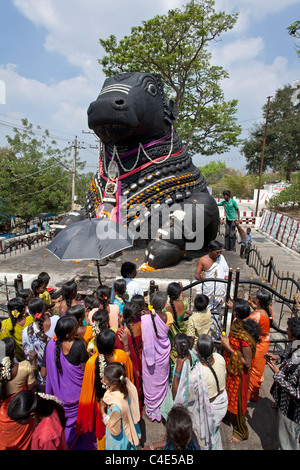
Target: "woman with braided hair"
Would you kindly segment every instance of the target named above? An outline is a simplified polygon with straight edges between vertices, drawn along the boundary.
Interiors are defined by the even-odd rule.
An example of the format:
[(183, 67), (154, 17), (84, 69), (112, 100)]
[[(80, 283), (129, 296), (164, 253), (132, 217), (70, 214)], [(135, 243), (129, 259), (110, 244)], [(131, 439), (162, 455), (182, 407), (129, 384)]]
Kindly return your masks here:
[(184, 315), (190, 315), (194, 312), (188, 311), (188, 304), (186, 300), (182, 298), (182, 284), (177, 282), (173, 282), (168, 285), (167, 289), (167, 293), (169, 298), (169, 305), (167, 305), (166, 310), (172, 312), (174, 319), (174, 325), (177, 329), (177, 333), (178, 332), (186, 333), (186, 326), (184, 320)]
[(122, 349), (130, 356), (133, 366), (134, 382), (138, 392), (141, 414), (144, 406), (143, 398), (142, 379), (142, 333), (141, 320), (139, 316), (140, 309), (138, 304), (132, 301), (125, 304), (123, 311), (123, 321), (125, 326), (118, 329), (117, 334), (116, 348)]
[(143, 348), (142, 351), (142, 368), (143, 388), (145, 408), (146, 415), (153, 420), (161, 421), (162, 417), (160, 407), (166, 396), (169, 390), (170, 358), (171, 345), (168, 334), (173, 322), (173, 315), (165, 310), (167, 299), (167, 292), (157, 291), (151, 295), (149, 309), (151, 313), (141, 316)]
[(16, 347), (16, 341), (11, 337), (7, 337), (0, 341), (0, 450), (26, 450), (30, 449), (31, 438), (34, 428), (34, 422), (24, 425), (15, 422), (11, 420), (7, 413), (8, 408), (15, 395), (20, 391), (25, 389), (34, 390), (36, 385), (34, 373), (30, 363), (26, 360), (18, 363), (15, 361)]
[(33, 316), (26, 314), (26, 305), (24, 299), (20, 297), (15, 297), (7, 302), (7, 307), (9, 315), (9, 318), (2, 321), (1, 330), (2, 328), (1, 337), (11, 336), (16, 342), (16, 358), (19, 362), (25, 360), (25, 356), (23, 351), (22, 340), (22, 330), (34, 322)]
[(83, 341), (77, 338), (78, 323), (74, 316), (66, 316), (59, 319), (55, 328), (55, 336), (47, 343), (43, 364), (45, 368), (44, 373), (46, 376), (46, 394), (54, 395), (61, 401), (64, 408), (67, 421), (65, 431), (68, 449), (81, 450), (95, 450), (96, 446), (96, 441), (94, 435), (89, 433), (79, 436), (76, 433), (75, 428), (78, 409), (78, 404), (81, 391), (85, 365), (88, 359), (88, 355)]
[(23, 351), (27, 360), (33, 364), (37, 375), (37, 390), (41, 392), (45, 391), (46, 380), (42, 377), (41, 372), (45, 348), (47, 344), (53, 336), (56, 324), (59, 319), (57, 315), (52, 316), (46, 311), (44, 302), (41, 298), (35, 297), (29, 301), (28, 307), (30, 316), (31, 315), (35, 321), (22, 330), (22, 343)]
[(111, 292), (111, 288), (106, 285), (100, 285), (96, 290), (96, 299), (92, 309), (88, 312), (87, 324), (92, 325), (92, 319), (95, 312), (99, 309), (106, 309), (109, 314), (109, 321), (110, 327), (117, 331), (119, 324), (119, 317), (120, 311), (118, 305), (110, 303)]
[(109, 323), (111, 328), (115, 331), (118, 329), (119, 323), (119, 319), (120, 309), (118, 305), (111, 303), (110, 304), (111, 292), (111, 288), (105, 285), (100, 285), (96, 290), (96, 294), (98, 301), (99, 299), (100, 306), (99, 308), (105, 309), (108, 311), (109, 315)]
[(198, 337), (197, 344), (197, 356), (203, 367), (203, 370), (205, 374), (209, 398), (212, 410), (215, 434), (216, 434), (216, 446), (219, 450), (222, 449), (222, 443), (219, 428), (222, 420), (227, 413), (228, 401), (227, 393), (225, 388), (226, 382), (226, 367), (224, 358), (218, 353), (215, 350), (213, 339), (208, 334), (203, 334)]

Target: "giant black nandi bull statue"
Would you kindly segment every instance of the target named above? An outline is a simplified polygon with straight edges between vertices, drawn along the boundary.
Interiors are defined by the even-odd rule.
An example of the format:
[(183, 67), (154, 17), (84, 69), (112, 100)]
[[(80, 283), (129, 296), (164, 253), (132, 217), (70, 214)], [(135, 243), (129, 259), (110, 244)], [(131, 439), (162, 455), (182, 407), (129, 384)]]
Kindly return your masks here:
[(219, 220), (219, 214), (216, 202), (209, 194), (204, 177), (194, 164), (173, 127), (176, 115), (173, 102), (166, 100), (160, 75), (145, 73), (123, 73), (106, 79), (98, 98), (90, 104), (88, 111), (88, 125), (101, 140), (101, 154), (98, 172), (94, 177), (87, 195), (86, 211), (89, 215), (114, 219), (132, 229), (138, 237), (148, 241), (145, 260), (148, 265), (157, 269), (178, 262), (184, 250), (199, 250), (217, 235)]

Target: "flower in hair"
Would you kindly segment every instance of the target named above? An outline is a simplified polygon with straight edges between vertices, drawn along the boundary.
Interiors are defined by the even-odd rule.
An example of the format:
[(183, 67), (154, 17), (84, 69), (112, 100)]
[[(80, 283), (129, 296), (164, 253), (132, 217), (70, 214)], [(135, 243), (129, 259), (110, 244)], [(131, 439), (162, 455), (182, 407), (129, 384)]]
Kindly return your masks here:
[(122, 374), (119, 379), (120, 381), (125, 378), (124, 377)]
[(101, 329), (100, 331), (99, 322), (94, 320), (93, 319), (92, 326), (93, 335), (96, 336), (100, 333)]
[(56, 340), (58, 339), (56, 335), (54, 334), (52, 338), (54, 341), (58, 341)]
[(34, 319), (37, 320), (38, 320), (42, 318), (42, 313), (38, 313), (34, 315)]
[(56, 396), (40, 392), (36, 392), (36, 394), (37, 394), (42, 398), (46, 400), (50, 400), (54, 401), (59, 404), (62, 405), (62, 403)]
[(8, 382), (11, 378), (11, 361), (9, 357), (7, 356), (5, 357), (4, 357), (0, 364), (0, 376), (2, 379), (6, 379)]
[(11, 313), (14, 318), (18, 318), (20, 316), (20, 312), (19, 312), (16, 310), (12, 310), (12, 312)]

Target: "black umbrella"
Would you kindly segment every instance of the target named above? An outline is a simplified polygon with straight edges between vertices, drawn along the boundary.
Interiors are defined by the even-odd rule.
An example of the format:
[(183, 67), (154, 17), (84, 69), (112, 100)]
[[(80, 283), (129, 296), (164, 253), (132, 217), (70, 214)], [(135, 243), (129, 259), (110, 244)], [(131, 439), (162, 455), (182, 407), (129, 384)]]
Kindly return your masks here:
[[(46, 249), (52, 253), (61, 260), (92, 260), (99, 261), (117, 252), (133, 246), (134, 237), (127, 227), (105, 218), (89, 218), (71, 224), (58, 233), (50, 243)], [(101, 284), (99, 265), (97, 262), (99, 280)]]

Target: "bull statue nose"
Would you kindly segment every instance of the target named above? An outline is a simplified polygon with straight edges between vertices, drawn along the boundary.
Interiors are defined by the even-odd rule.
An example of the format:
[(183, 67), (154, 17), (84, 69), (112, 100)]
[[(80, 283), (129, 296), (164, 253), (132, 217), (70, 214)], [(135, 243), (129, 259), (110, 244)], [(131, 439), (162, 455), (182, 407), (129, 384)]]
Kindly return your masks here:
[(123, 108), (126, 106), (126, 101), (124, 99), (120, 98), (121, 99), (116, 99), (114, 102), (115, 105), (118, 109)]

